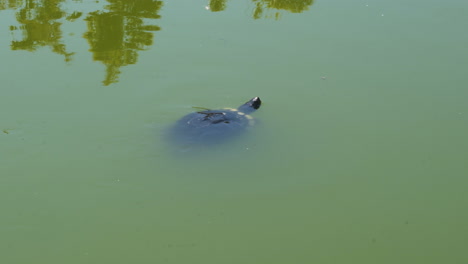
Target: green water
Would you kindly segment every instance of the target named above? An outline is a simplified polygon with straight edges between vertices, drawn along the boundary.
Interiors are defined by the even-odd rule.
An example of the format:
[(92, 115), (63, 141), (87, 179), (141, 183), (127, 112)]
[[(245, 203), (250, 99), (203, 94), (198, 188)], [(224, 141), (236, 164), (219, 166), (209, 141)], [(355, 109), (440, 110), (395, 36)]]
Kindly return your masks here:
[[(449, 264), (468, 263), (467, 243), (468, 231), (468, 87), (468, 2), (455, 0), (441, 1), (306, 1), (162, 1), (146, 0), (68, 1), (0, 0), (0, 262), (9, 264), (116, 263), (255, 263), (366, 263)], [(194, 156), (176, 156), (163, 136), (168, 127), (195, 107), (236, 107), (256, 95), (265, 102), (255, 114), (258, 125), (242, 137)]]

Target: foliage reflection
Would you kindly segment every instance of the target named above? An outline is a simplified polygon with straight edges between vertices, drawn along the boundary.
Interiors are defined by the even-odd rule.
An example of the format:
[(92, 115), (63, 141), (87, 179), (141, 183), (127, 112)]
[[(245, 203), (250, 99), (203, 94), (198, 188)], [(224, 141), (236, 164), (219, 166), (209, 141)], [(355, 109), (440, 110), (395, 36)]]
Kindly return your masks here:
[(227, 0), (212, 0), (209, 2), (208, 9), (211, 10), (213, 12), (215, 12), (222, 11), (226, 9), (226, 4)]
[(142, 50), (153, 44), (153, 34), (147, 31), (157, 31), (161, 29), (155, 25), (145, 25), (143, 19), (146, 18), (159, 18), (158, 12), (162, 6), (162, 1), (146, 0), (108, 0), (111, 4), (107, 6), (108, 12), (93, 12), (85, 19), (88, 23), (88, 32), (84, 34), (90, 45), (94, 60), (99, 61), (106, 65), (106, 77), (102, 84), (107, 85), (117, 82), (120, 71), (120, 67), (123, 66), (136, 63), (138, 56), (137, 51)]
[[(309, 6), (313, 5), (313, 0), (252, 0), (255, 6), (252, 16), (255, 20), (263, 17), (268, 18), (272, 16), (268, 14), (274, 11), (274, 18), (278, 20), (280, 16), (280, 10), (288, 11), (294, 13), (300, 13), (307, 10)], [(227, 5), (227, 0), (210, 0), (207, 8), (213, 12), (217, 12), (225, 10)]]
[[(104, 86), (118, 82), (121, 67), (137, 63), (139, 51), (145, 50), (153, 44), (154, 32), (161, 29), (157, 25), (147, 24), (152, 19), (160, 19), (159, 13), (163, 5), (163, 1), (153, 0), (106, 0), (107, 4), (103, 9), (99, 1), (87, 2), (87, 4), (95, 3), (100, 11), (90, 12), (83, 16), (83, 12), (75, 11), (67, 12), (62, 9), (68, 7), (66, 0), (0, 0), (0, 10), (13, 9), (15, 13), (17, 23), (9, 27), (13, 36), (20, 35), (19, 39), (13, 38), (10, 46), (12, 50), (24, 50), (33, 52), (42, 47), (49, 47), (54, 53), (59, 54), (68, 62), (72, 60), (75, 53), (68, 51), (63, 41), (62, 25), (65, 23), (84, 20), (87, 25), (87, 31), (83, 36), (88, 42), (94, 60), (103, 63), (106, 68), (106, 75), (103, 81)], [(252, 15), (254, 19), (274, 17), (278, 19), (281, 11), (299, 13), (306, 10), (313, 4), (313, 0), (251, 0), (254, 5)], [(207, 9), (213, 12), (226, 10), (228, 0), (210, 0)], [(79, 4), (82, 0), (72, 0), (74, 5)]]
[(15, 7), (21, 4), (22, 6), (16, 14), (16, 18), (20, 26), (11, 26), (10, 30), (14, 31), (18, 30), (22, 30), (23, 39), (19, 41), (13, 40), (11, 44), (11, 50), (20, 50), (35, 51), (38, 47), (47, 46), (51, 47), (54, 52), (64, 56), (66, 61), (70, 61), (71, 57), (74, 53), (67, 52), (64, 44), (61, 43), (62, 35), (61, 27), (62, 23), (58, 21), (66, 15), (59, 7), (63, 0), (41, 0), (43, 1), (26, 0), (25, 2), (21, 1), (10, 1), (7, 3), (3, 2), (1, 7)]

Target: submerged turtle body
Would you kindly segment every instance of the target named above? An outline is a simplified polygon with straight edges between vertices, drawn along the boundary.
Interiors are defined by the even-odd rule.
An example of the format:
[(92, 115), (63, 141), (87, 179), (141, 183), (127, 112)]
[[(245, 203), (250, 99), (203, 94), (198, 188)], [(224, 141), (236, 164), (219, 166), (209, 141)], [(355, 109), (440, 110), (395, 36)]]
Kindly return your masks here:
[(255, 123), (254, 119), (249, 114), (260, 108), (261, 102), (260, 97), (255, 97), (250, 100), (236, 109), (232, 108), (228, 108), (216, 110), (207, 110), (191, 113), (185, 116), (178, 121), (170, 131), (170, 135), (173, 141), (179, 144), (186, 145), (205, 145), (222, 142), (228, 139), (240, 134)]

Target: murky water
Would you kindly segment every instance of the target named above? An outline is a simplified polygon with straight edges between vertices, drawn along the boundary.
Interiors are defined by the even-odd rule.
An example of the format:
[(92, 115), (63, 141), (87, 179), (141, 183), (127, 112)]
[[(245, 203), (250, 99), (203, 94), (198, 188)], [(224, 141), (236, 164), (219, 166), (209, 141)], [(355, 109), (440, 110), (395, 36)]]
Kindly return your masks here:
[[(468, 121), (468, 66), (467, 3), (462, 1), (266, 1), (162, 1), (146, 0), (68, 1), (0, 0), (0, 213), (0, 258), (2, 263), (366, 263), (468, 263), (467, 247)], [(198, 107), (213, 108), (236, 107), (255, 96), (261, 96), (264, 105), (254, 114), (256, 126), (240, 137), (191, 155), (176, 155), (164, 136), (172, 124)]]

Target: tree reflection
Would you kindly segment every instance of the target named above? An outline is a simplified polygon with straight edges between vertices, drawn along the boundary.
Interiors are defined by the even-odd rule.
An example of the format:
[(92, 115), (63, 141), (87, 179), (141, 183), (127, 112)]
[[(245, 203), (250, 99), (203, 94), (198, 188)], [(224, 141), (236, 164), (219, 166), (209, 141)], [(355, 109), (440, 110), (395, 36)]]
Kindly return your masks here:
[[(158, 14), (163, 5), (163, 0), (106, 0), (108, 4), (103, 10), (91, 12), (86, 15), (87, 31), (83, 36), (88, 41), (94, 60), (102, 62), (106, 67), (106, 74), (103, 84), (107, 85), (117, 82), (120, 72), (120, 68), (137, 62), (139, 51), (147, 49), (153, 43), (154, 31), (161, 30), (157, 25), (147, 24), (149, 19), (156, 19), (161, 18)], [(11, 40), (11, 50), (20, 50), (35, 51), (41, 47), (49, 46), (54, 52), (63, 56), (67, 62), (72, 60), (73, 52), (68, 52), (65, 45), (62, 41), (62, 23), (72, 22), (83, 16), (82, 12), (74, 11), (67, 13), (60, 8), (68, 6), (65, 0), (0, 0), (0, 10), (11, 9), (16, 10), (16, 19), (19, 25), (11, 25), (9, 30), (21, 32), (21, 40)], [(281, 10), (297, 13), (305, 11), (313, 4), (313, 0), (251, 0), (255, 7), (252, 15), (254, 19), (273, 17), (278, 18)], [(227, 0), (210, 0), (207, 8), (213, 12), (224, 11), (227, 7)], [(75, 2), (81, 2), (81, 0), (71, 0)]]
[[(269, 17), (269, 15), (265, 15), (266, 11), (277, 10), (274, 16), (277, 20), (280, 15), (279, 10), (285, 10), (294, 13), (300, 13), (307, 10), (309, 6), (313, 5), (313, 0), (252, 0), (256, 7), (255, 8), (252, 16), (255, 20), (264, 17)], [(226, 4), (227, 0), (210, 0), (209, 3), (208, 9), (214, 12), (222, 11), (226, 9)]]
[[(313, 0), (251, 0), (256, 4), (256, 8), (254, 9), (253, 16), (254, 19), (258, 19), (264, 16), (265, 10), (285, 10), (294, 13), (300, 13), (307, 10), (309, 6), (313, 5)], [(280, 13), (275, 11), (274, 19), (279, 19)]]
[(210, 11), (216, 12), (225, 10), (226, 6), (226, 4), (227, 0), (210, 0), (209, 4), (208, 6)]
[[(70, 61), (73, 54), (66, 51), (65, 45), (61, 43), (62, 34), (61, 27), (62, 23), (58, 22), (65, 14), (60, 8), (59, 6), (63, 0), (44, 0), (40, 1), (34, 0), (18, 1), (9, 0), (8, 4), (2, 1), (2, 7), (15, 8), (22, 3), (22, 7), (16, 15), (17, 21), (21, 24), (19, 28), (22, 30), (23, 40), (19, 41), (12, 41), (11, 46), (11, 50), (22, 50), (35, 51), (38, 47), (45, 46), (50, 46), (55, 53), (65, 56), (65, 61)], [(18, 30), (18, 27), (12, 26), (9, 28), (13, 31)]]
[(137, 51), (142, 50), (153, 44), (153, 35), (150, 31), (157, 31), (161, 29), (157, 26), (153, 25), (145, 25), (143, 19), (148, 18), (155, 19), (161, 17), (157, 14), (163, 4), (162, 1), (150, 0), (107, 0), (111, 4), (105, 7), (109, 12), (93, 12), (85, 19), (88, 23), (88, 32), (84, 34), (90, 45), (94, 60), (100, 61), (106, 65), (106, 77), (102, 84), (107, 85), (117, 82), (120, 71), (120, 67), (136, 63), (138, 56)]
[(23, 5), (24, 1), (22, 0), (0, 0), (0, 10), (13, 9), (15, 9)]
[(285, 10), (295, 13), (300, 13), (309, 9), (307, 8), (313, 4), (313, 0), (253, 0), (253, 2), (254, 2), (261, 5), (262, 7), (270, 9)]

